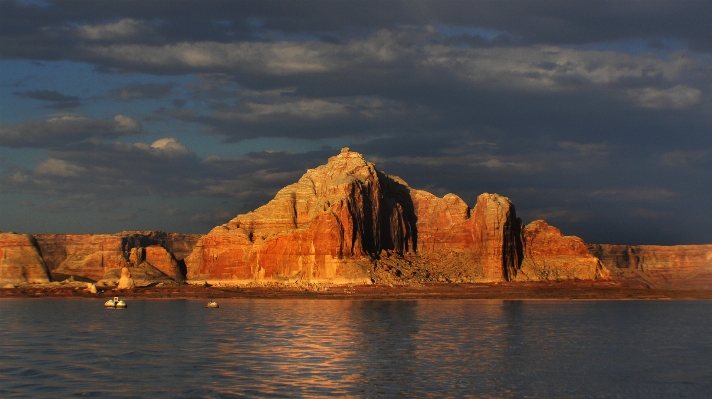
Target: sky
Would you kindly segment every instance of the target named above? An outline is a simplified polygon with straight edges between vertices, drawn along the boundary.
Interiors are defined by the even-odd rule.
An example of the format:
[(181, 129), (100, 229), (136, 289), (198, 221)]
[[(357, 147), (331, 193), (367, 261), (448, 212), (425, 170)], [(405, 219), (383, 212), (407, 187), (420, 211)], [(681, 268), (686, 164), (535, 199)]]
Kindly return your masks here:
[(267, 202), (275, 193), (347, 146), (374, 162), (379, 170), (402, 177), (410, 186), (440, 195), (455, 193), (472, 206), (483, 191), (510, 197), (524, 223), (540, 219), (590, 243), (674, 245), (712, 243), (712, 41), (711, 1), (571, 1), (567, 0), (407, 1), (108, 1), (0, 0), (0, 230), (24, 233), (105, 233), (142, 229), (201, 234)]

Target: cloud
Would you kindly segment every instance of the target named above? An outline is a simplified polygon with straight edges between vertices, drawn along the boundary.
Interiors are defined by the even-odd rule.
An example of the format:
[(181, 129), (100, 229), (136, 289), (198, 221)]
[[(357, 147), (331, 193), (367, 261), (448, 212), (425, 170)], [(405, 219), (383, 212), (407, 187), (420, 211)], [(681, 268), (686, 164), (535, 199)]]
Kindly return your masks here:
[(210, 157), (203, 160), (174, 138), (166, 137), (157, 140), (150, 144), (141, 142), (129, 143), (124, 142), (104, 143), (90, 141), (48, 150), (48, 157), (33, 169), (19, 171), (9, 176), (0, 176), (0, 191), (56, 196), (60, 193), (78, 195), (93, 195), (95, 199), (106, 198), (116, 199), (149, 195), (157, 195), (170, 198), (189, 197), (212, 197), (235, 198), (245, 202), (255, 203), (266, 202), (278, 189), (297, 180), (307, 168), (319, 165), (331, 152), (320, 151), (306, 154), (279, 152), (253, 153), (234, 158)]
[(32, 91), (14, 92), (12, 94), (22, 97), (30, 98), (43, 101), (56, 102), (76, 102), (80, 100), (80, 97), (74, 96), (70, 96), (62, 94), (56, 91), (44, 90), (30, 90)]
[(112, 99), (123, 101), (128, 101), (140, 99), (158, 99), (163, 98), (169, 95), (174, 87), (174, 83), (157, 84), (159, 83), (150, 83), (146, 84), (130, 84), (122, 88), (110, 90), (108, 97)]
[(52, 104), (45, 105), (44, 108), (63, 110), (75, 108), (81, 106), (80, 97), (65, 95), (57, 91), (43, 90), (31, 90), (29, 91), (17, 91), (12, 93), (15, 95), (21, 97), (29, 98), (42, 101), (52, 102)]
[(702, 92), (700, 89), (682, 85), (677, 85), (667, 89), (663, 89), (647, 87), (642, 89), (633, 89), (628, 91), (629, 94), (640, 107), (655, 109), (684, 109), (699, 104), (702, 100)]
[(0, 146), (19, 148), (25, 147), (48, 148), (74, 143), (92, 138), (107, 139), (136, 134), (142, 132), (141, 125), (130, 117), (122, 115), (115, 115), (112, 121), (101, 120), (77, 114), (68, 114), (54, 117), (44, 121), (31, 121), (14, 124), (0, 124)]
[(96, 25), (85, 25), (77, 28), (77, 35), (84, 39), (95, 40), (109, 40), (114, 41), (124, 39), (134, 39), (141, 35), (147, 35), (151, 33), (149, 28), (141, 21), (130, 18), (125, 18), (115, 23)]
[(173, 138), (163, 138), (157, 140), (151, 144), (151, 148), (168, 153), (179, 154), (185, 154), (189, 153), (189, 150), (175, 139)]
[(42, 162), (35, 168), (34, 173), (40, 175), (58, 176), (63, 177), (77, 176), (85, 170), (85, 168), (72, 164), (64, 160), (51, 158)]
[[(82, 93), (88, 115), (61, 114), (0, 126), (0, 146), (5, 146), (0, 173), (2, 192), (50, 198), (61, 209), (81, 209), (84, 200), (97, 210), (104, 203), (125, 207), (111, 217), (138, 213), (140, 219), (157, 221), (163, 209), (181, 209), (184, 223), (193, 214), (202, 225), (216, 221), (210, 210), (249, 210), (267, 201), (275, 191), (334, 154), (331, 150), (298, 153), (325, 143), (344, 142), (416, 187), (459, 194), (471, 204), (483, 190), (511, 196), (523, 218), (538, 214), (589, 240), (652, 237), (670, 242), (711, 237), (705, 229), (711, 215), (704, 207), (712, 193), (709, 145), (712, 36), (705, 35), (712, 2), (691, 0), (683, 8), (669, 1), (568, 3), (555, 0), (374, 2), (342, 3), (305, 0), (276, 6), (271, 1), (213, 1), (209, 8), (199, 3), (177, 2), (166, 9), (149, 2), (130, 2), (117, 6), (81, 1), (52, 3), (44, 8), (7, 1), (0, 6), (0, 62), (16, 65), (40, 61), (31, 71), (45, 76), (18, 76), (4, 92), (44, 102), (44, 108), (67, 109), (82, 105), (68, 93)], [(176, 139), (204, 133), (217, 135), (228, 144), (217, 152), (243, 151), (250, 146), (285, 148), (300, 142), (290, 152), (256, 153), (232, 157), (200, 157)], [(163, 139), (139, 142), (126, 136), (146, 131), (135, 119), (125, 116), (141, 108), (145, 129)], [(104, 73), (77, 80), (63, 72), (87, 64)], [(49, 78), (67, 80), (53, 91), (22, 85)], [(656, 215), (659, 225), (638, 223), (643, 215)], [(161, 204), (138, 210), (142, 201), (167, 201)], [(209, 153), (214, 137), (201, 144), (201, 154)], [(662, 232), (665, 225), (678, 227), (674, 234)], [(97, 82), (111, 82), (108, 86), (90, 87)]]
[(576, 152), (583, 156), (606, 156), (608, 153), (607, 149), (608, 145), (604, 143), (588, 143), (566, 142), (559, 142), (558, 145), (563, 149)]
[(623, 188), (621, 189), (611, 189), (597, 190), (590, 193), (591, 196), (607, 200), (614, 201), (646, 202), (651, 201), (666, 201), (676, 196), (676, 193), (664, 188)]
[(677, 150), (664, 153), (661, 158), (663, 164), (672, 167), (690, 166), (704, 163), (712, 159), (712, 149), (700, 149), (696, 150)]
[(154, 46), (140, 44), (100, 46), (90, 46), (86, 48), (88, 58), (107, 61), (124, 66), (145, 69), (165, 68), (195, 72), (217, 70), (229, 71), (237, 68), (254, 72), (277, 74), (289, 74), (311, 72), (324, 72), (335, 68), (339, 60), (331, 55), (338, 50), (338, 46), (325, 43), (288, 43), (280, 42), (268, 43), (252, 42), (230, 43), (206, 42), (192, 43), (184, 42), (173, 44)]

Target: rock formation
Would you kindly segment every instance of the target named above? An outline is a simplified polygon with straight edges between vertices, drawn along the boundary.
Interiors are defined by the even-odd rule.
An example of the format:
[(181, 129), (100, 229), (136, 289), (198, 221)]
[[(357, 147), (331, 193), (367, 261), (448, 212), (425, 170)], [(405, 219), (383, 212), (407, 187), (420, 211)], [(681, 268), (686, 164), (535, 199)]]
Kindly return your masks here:
[[(53, 279), (64, 280), (70, 276), (87, 281), (97, 281), (103, 278), (108, 270), (132, 267), (146, 261), (177, 281), (182, 281), (185, 274), (185, 265), (182, 259), (192, 250), (201, 235), (176, 234), (157, 231), (127, 231), (115, 234), (39, 234), (34, 236), (41, 254)], [(132, 249), (153, 247), (146, 253), (150, 260), (143, 259), (139, 262), (130, 262), (129, 259)], [(173, 258), (168, 260), (169, 254), (173, 253)]]
[(0, 283), (10, 284), (39, 283), (53, 281), (74, 280), (88, 282), (95, 282), (101, 280), (118, 282), (120, 270), (128, 267), (137, 277), (141, 284), (163, 283), (168, 284), (182, 283), (185, 278), (185, 264), (182, 259), (192, 251), (200, 236), (152, 231), (131, 231), (114, 234), (51, 234), (27, 235), (8, 233), (0, 233)]
[(329, 164), (309, 171), (297, 182), (280, 190), (272, 201), (250, 213), (238, 216), (226, 224), (217, 227), (199, 241), (193, 253), (185, 259), (189, 278), (209, 279), (294, 281), (299, 280), (313, 281), (326, 280), (333, 282), (368, 281), (368, 258), (377, 254), (380, 246), (380, 232), (379, 225), (381, 189), (375, 168), (359, 154), (346, 151), (329, 160)]
[[(564, 237), (555, 229), (542, 235), (532, 230), (532, 237), (546, 237), (546, 243), (558, 248), (548, 252), (538, 247), (540, 240), (532, 238), (532, 250), (525, 252), (521, 223), (511, 202), (505, 197), (487, 193), (480, 195), (473, 209), (453, 193), (440, 198), (427, 192), (411, 188), (400, 178), (379, 172), (359, 154), (346, 148), (338, 155), (330, 158), (327, 164), (307, 171), (299, 181), (280, 190), (270, 202), (252, 212), (238, 216), (229, 222), (215, 228), (198, 242), (192, 254), (185, 259), (188, 279), (245, 281), (322, 282), (341, 283), (374, 281), (381, 282), (437, 281), (490, 282), (514, 280), (571, 279), (589, 279), (606, 277), (600, 265), (578, 238), (574, 245), (571, 237)], [(546, 268), (562, 268), (558, 273), (538, 273), (537, 263), (525, 258), (544, 255)], [(523, 264), (530, 265), (518, 279)]]
[(135, 284), (130, 271), (127, 267), (123, 267), (121, 270), (120, 278), (118, 282), (117, 287), (119, 289), (130, 289), (135, 287)]
[(689, 245), (667, 246), (644, 245), (638, 246), (598, 244), (590, 244), (588, 247), (592, 253), (600, 259), (603, 264), (611, 270), (612, 277), (629, 285), (660, 288), (712, 288), (712, 245)]
[(550, 226), (543, 220), (537, 220), (527, 225), (524, 229), (524, 257), (517, 281), (567, 280), (575, 279), (590, 280), (610, 277), (610, 273), (601, 263), (598, 258), (594, 257), (581, 238), (573, 236), (563, 236), (557, 228)]
[(15, 285), (25, 283), (45, 283), (49, 282), (49, 276), (45, 263), (37, 250), (36, 243), (32, 236), (25, 234), (0, 233), (0, 284), (6, 285), (9, 284)]
[(0, 287), (54, 281), (96, 282), (98, 287), (120, 287), (181, 284), (186, 278), (196, 280), (228, 280), (232, 282), (333, 283), (378, 283), (399, 284), (438, 282), (481, 282), (614, 279), (634, 287), (689, 288), (712, 288), (712, 245), (661, 246), (587, 245), (578, 237), (563, 236), (559, 230), (540, 220), (524, 227), (508, 197), (486, 193), (479, 196), (473, 209), (454, 193), (440, 197), (411, 187), (400, 178), (380, 172), (360, 154), (345, 148), (324, 165), (309, 170), (295, 183), (280, 190), (270, 202), (251, 212), (238, 216), (204, 236), (148, 231), (127, 231), (115, 234), (50, 234), (30, 235), (0, 233)]

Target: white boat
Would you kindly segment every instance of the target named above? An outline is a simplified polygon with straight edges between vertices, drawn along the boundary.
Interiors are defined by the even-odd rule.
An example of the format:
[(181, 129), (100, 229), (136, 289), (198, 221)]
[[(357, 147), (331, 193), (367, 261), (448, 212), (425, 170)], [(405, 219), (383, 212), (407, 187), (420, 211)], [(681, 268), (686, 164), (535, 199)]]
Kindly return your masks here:
[(115, 298), (109, 300), (105, 302), (104, 306), (106, 307), (119, 308), (127, 308), (127, 305), (125, 301), (121, 300), (117, 297), (113, 297)]
[(217, 302), (211, 300), (206, 306), (206, 308), (219, 308), (219, 306)]

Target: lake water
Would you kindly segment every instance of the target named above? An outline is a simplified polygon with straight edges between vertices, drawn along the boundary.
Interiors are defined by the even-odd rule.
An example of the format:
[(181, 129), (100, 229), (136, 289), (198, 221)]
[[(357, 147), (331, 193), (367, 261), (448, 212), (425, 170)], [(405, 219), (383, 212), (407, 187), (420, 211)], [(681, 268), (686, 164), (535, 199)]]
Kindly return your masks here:
[(219, 309), (205, 309), (205, 300), (130, 300), (128, 309), (104, 309), (102, 300), (70, 299), (0, 299), (0, 397), (202, 398), (283, 397), (404, 397), (663, 398), (712, 398), (712, 301), (542, 301), (422, 300), (410, 301), (221, 299)]

